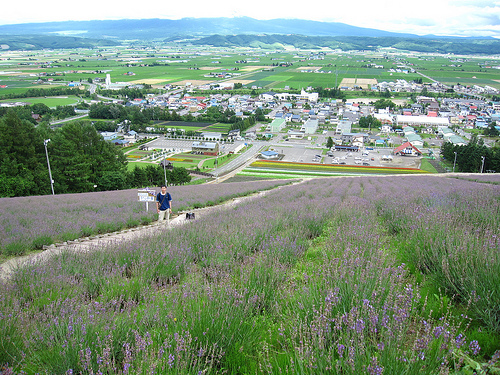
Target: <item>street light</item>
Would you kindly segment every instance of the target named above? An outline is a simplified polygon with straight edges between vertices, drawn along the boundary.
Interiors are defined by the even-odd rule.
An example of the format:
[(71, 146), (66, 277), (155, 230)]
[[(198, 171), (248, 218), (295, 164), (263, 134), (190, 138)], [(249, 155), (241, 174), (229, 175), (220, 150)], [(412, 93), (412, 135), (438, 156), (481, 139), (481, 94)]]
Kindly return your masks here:
[(55, 195), (54, 190), (53, 182), (54, 184), (54, 182), (52, 178), (51, 171), (48, 154), (47, 147), (47, 145), (50, 140), (51, 139), (48, 139), (44, 140), (44, 143), (46, 155), (48, 167), (50, 181), (51, 185), (52, 195)]
[(483, 173), (484, 164), (485, 160), (485, 156), (481, 156), (482, 162), (481, 169), (480, 173)]
[(164, 160), (163, 164), (164, 170), (165, 186), (167, 186), (166, 168), (166, 150), (163, 152), (165, 152), (164, 155)]
[(218, 164), (218, 155), (219, 151), (217, 148), (216, 155), (215, 169), (216, 177), (216, 183), (218, 183), (218, 170), (217, 172)]
[(457, 152), (454, 152), (455, 155), (453, 167), (453, 173), (455, 172), (455, 168), (457, 156)]

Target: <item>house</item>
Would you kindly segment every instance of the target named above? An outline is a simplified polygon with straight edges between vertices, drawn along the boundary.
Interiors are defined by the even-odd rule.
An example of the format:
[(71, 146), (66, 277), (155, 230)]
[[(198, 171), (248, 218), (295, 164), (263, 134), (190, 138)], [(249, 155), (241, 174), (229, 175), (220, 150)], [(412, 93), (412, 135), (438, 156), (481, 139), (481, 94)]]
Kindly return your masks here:
[(388, 125), (382, 125), (381, 130), (380, 128), (382, 134), (383, 133), (389, 133), (393, 132), (393, 130), (392, 126)]
[(455, 134), (452, 135), (446, 138), (446, 140), (453, 144), (455, 146), (463, 146), (467, 145), (467, 142), (459, 136)]
[(411, 133), (411, 134), (406, 135), (407, 140), (412, 146), (417, 147), (423, 147), (423, 140), (419, 135), (415, 133)]
[(257, 134), (255, 130), (253, 131), (247, 131), (245, 135), (245, 138), (248, 139), (252, 140), (257, 139)]
[(136, 142), (138, 134), (135, 131), (131, 130), (125, 134), (123, 138), (127, 141), (132, 144)]
[(126, 140), (117, 139), (113, 139), (115, 140), (110, 141), (114, 144), (119, 146), (126, 147), (130, 146), (130, 142)]
[(260, 94), (259, 99), (265, 101), (265, 102), (274, 101), (275, 97), (276, 97), (276, 93), (272, 92), (267, 92)]
[(370, 139), (370, 136), (366, 133), (346, 133), (342, 134), (341, 139), (343, 144), (353, 144), (353, 142), (363, 143), (368, 143)]
[(118, 134), (115, 132), (101, 132), (100, 134), (103, 136), (104, 140), (113, 140), (118, 138)]
[(408, 156), (419, 156), (423, 154), (414, 146), (409, 142), (405, 142), (400, 146), (393, 150), (393, 153), (397, 155)]
[(239, 137), (240, 137), (240, 129), (233, 129), (235, 130), (230, 130), (228, 133), (227, 139), (231, 141), (233, 141)]

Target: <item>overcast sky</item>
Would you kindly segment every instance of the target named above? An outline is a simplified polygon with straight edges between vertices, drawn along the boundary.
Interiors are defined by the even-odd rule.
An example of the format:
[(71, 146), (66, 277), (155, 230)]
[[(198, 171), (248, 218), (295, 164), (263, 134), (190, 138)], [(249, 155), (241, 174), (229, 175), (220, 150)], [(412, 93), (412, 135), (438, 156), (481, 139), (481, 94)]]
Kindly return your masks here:
[(229, 2), (225, 0), (199, 0), (183, 1), (153, 0), (138, 2), (91, 0), (75, 3), (64, 3), (59, 0), (26, 0), (20, 3), (13, 1), (5, 1), (0, 8), (0, 24), (12, 24), (34, 22), (49, 22), (53, 21), (155, 18), (178, 19), (186, 17), (225, 17), (246, 16), (258, 19), (293, 18), (332, 22), (341, 22), (356, 26), (423, 35), (429, 34), (463, 36), (492, 36), (500, 38), (500, 0), (427, 0), (413, 1), (391, 0), (359, 0), (349, 1), (345, 0), (335, 1), (311, 0), (295, 2), (280, 2), (264, 0), (240, 1)]

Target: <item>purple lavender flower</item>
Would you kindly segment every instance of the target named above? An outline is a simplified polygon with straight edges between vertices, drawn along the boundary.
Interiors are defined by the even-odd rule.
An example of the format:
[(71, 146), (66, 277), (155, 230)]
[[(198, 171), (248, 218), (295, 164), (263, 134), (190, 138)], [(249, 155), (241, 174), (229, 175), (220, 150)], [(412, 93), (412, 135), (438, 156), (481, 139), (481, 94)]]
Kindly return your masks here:
[(477, 355), (480, 351), (481, 348), (480, 347), (477, 340), (472, 340), (469, 345), (469, 349), (471, 350), (473, 355)]

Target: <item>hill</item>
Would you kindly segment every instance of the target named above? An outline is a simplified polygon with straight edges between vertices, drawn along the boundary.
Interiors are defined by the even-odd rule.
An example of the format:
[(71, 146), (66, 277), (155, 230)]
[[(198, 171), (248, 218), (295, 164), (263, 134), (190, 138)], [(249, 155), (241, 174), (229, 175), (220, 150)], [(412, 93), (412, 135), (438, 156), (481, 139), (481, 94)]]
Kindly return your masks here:
[(347, 50), (376, 50), (381, 47), (420, 52), (435, 53), (474, 54), (500, 54), (500, 41), (492, 39), (460, 39), (456, 38), (404, 37), (387, 36), (383, 37), (363, 36), (321, 36), (291, 35), (246, 35), (215, 35), (202, 38), (189, 42), (196, 45), (211, 45), (217, 47), (250, 47), (273, 48), (284, 48), (284, 46), (292, 46), (296, 48), (311, 49), (320, 49), (325, 48)]
[(258, 20), (247, 17), (227, 18), (221, 17), (219, 18), (185, 18), (177, 20), (161, 19), (135, 19), (92, 21), (74, 21), (4, 25), (0, 25), (0, 35), (25, 35), (29, 34), (40, 35), (58, 35), (65, 36), (69, 35), (90, 38), (102, 38), (123, 40), (130, 39), (150, 40), (174, 36), (207, 36), (215, 34), (229, 35), (234, 34), (296, 34), (313, 36), (370, 36), (374, 37), (391, 36), (402, 36), (407, 37), (416, 35), (394, 33), (380, 30), (357, 27), (338, 22), (323, 22), (293, 19)]
[(281, 48), (285, 45), (301, 48), (313, 49), (326, 48), (346, 50), (371, 50), (381, 47), (422, 52), (432, 52), (462, 54), (500, 54), (500, 41), (490, 38), (468, 38), (425, 36), (397, 33), (374, 29), (358, 27), (336, 22), (324, 22), (294, 19), (259, 20), (247, 17), (221, 18), (185, 18), (177, 20), (161, 19), (140, 19), (77, 21), (0, 25), (0, 45), (7, 50), (58, 48), (86, 48), (115, 45), (132, 41), (149, 41), (176, 42), (183, 40), (185, 44), (210, 45), (220, 47), (235, 47)]
[[(500, 317), (498, 309), (500, 298), (499, 175), (454, 175), (435, 176), (363, 177), (315, 179), (280, 187), (214, 210), (184, 224), (163, 228), (158, 226), (112, 241), (105, 240), (85, 248), (85, 244), (71, 243), (62, 252), (49, 250), (14, 269), (10, 278), (0, 281), (0, 336), (2, 340), (0, 367), (6, 373), (135, 373), (218, 374), (316, 374), (320, 373), (365, 374), (463, 374), (482, 367), (485, 373), (499, 373)], [(132, 190), (128, 200), (118, 199), (117, 192), (83, 194), (73, 200), (61, 195), (47, 197), (47, 205), (67, 201), (66, 215), (84, 224), (78, 209), (107, 195), (109, 204), (117, 209), (134, 200)], [(229, 197), (237, 183), (192, 186), (189, 194), (183, 185), (172, 191), (175, 197), (206, 198), (208, 191)], [(38, 219), (22, 223), (38, 227), (52, 210), (21, 210), (24, 217), (36, 211)], [(124, 216), (115, 212), (115, 221)], [(1, 199), (0, 204), (15, 204)], [(12, 225), (9, 234), (18, 229)]]

